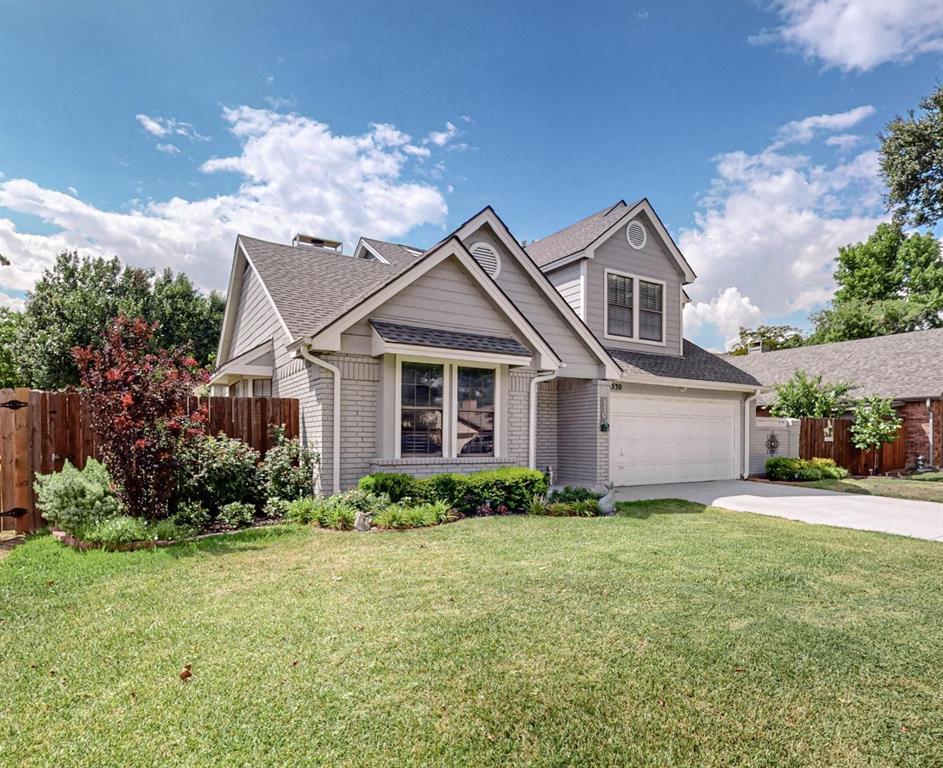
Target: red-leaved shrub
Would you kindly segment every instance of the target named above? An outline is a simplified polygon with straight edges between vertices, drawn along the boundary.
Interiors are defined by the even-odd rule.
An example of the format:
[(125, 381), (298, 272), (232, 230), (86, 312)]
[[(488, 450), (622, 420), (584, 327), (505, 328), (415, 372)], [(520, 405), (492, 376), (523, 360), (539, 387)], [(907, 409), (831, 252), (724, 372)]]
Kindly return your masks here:
[(168, 500), (173, 492), (178, 452), (182, 445), (205, 430), (206, 414), (202, 407), (189, 408), (188, 399), (195, 386), (206, 382), (208, 376), (184, 348), (154, 351), (154, 326), (141, 319), (119, 317), (110, 325), (102, 349), (74, 348), (73, 354), (80, 371), (92, 427), (96, 435), (102, 458), (116, 484), (116, 492), (128, 515), (155, 520), (167, 515)]

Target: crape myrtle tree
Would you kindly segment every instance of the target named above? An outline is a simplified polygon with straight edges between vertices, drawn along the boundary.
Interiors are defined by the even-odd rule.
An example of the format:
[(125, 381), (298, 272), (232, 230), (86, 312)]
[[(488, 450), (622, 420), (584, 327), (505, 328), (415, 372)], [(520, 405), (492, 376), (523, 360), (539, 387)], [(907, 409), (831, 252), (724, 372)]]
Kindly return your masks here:
[(891, 400), (875, 396), (862, 398), (853, 405), (852, 410), (854, 420), (850, 429), (853, 445), (860, 450), (873, 450), (873, 464), (872, 471), (877, 471), (878, 451), (884, 444), (892, 442), (897, 439), (902, 420), (893, 408)]
[(777, 387), (775, 400), (770, 409), (771, 414), (780, 418), (836, 418), (845, 414), (852, 403), (848, 395), (852, 385), (845, 383), (824, 383), (821, 374), (810, 377), (802, 370), (795, 372), (791, 378)]
[(140, 318), (132, 320), (120, 315), (109, 327), (100, 348), (78, 347), (72, 350), (87, 399), (91, 425), (96, 434), (102, 458), (116, 485), (116, 492), (128, 515), (154, 520), (166, 516), (180, 453), (186, 444), (205, 433), (206, 412), (202, 407), (189, 407), (189, 398), (195, 387), (207, 382), (207, 375), (185, 347), (153, 351), (156, 326)]

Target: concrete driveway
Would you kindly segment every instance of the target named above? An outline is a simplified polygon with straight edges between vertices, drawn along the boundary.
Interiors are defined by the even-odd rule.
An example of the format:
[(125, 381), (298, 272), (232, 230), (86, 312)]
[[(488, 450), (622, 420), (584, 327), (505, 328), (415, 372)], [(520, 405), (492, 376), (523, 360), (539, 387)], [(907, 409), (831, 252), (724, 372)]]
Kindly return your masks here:
[(737, 511), (750, 512), (816, 524), (890, 533), (943, 542), (943, 504), (930, 502), (851, 494), (776, 484), (733, 480), (623, 487), (617, 488), (617, 501), (663, 498), (677, 498)]

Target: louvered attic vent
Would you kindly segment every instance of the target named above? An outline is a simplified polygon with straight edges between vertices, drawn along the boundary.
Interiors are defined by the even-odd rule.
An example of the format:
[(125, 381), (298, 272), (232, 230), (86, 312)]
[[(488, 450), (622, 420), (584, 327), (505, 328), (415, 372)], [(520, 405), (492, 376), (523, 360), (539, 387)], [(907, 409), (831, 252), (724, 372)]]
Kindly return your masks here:
[(641, 250), (646, 245), (647, 239), (647, 232), (643, 224), (637, 220), (633, 220), (628, 225), (626, 229), (626, 237), (628, 242), (631, 247), (637, 250)]
[(490, 245), (486, 243), (480, 242), (472, 245), (469, 250), (476, 261), (492, 278), (496, 278), (500, 272), (500, 259), (496, 250)]

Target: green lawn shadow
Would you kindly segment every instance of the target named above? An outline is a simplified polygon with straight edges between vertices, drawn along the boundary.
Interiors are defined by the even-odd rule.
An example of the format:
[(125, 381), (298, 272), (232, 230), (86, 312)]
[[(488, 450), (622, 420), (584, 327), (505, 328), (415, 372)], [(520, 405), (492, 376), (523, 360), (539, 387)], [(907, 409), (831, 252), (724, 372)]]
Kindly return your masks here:
[(653, 499), (647, 500), (616, 502), (616, 516), (643, 520), (655, 515), (696, 514), (702, 513), (707, 509), (707, 505), (680, 499)]
[(275, 540), (298, 531), (300, 527), (289, 524), (279, 524), (243, 530), (186, 542), (170, 545), (162, 549), (174, 558), (181, 558), (207, 554), (216, 556), (263, 549)]

